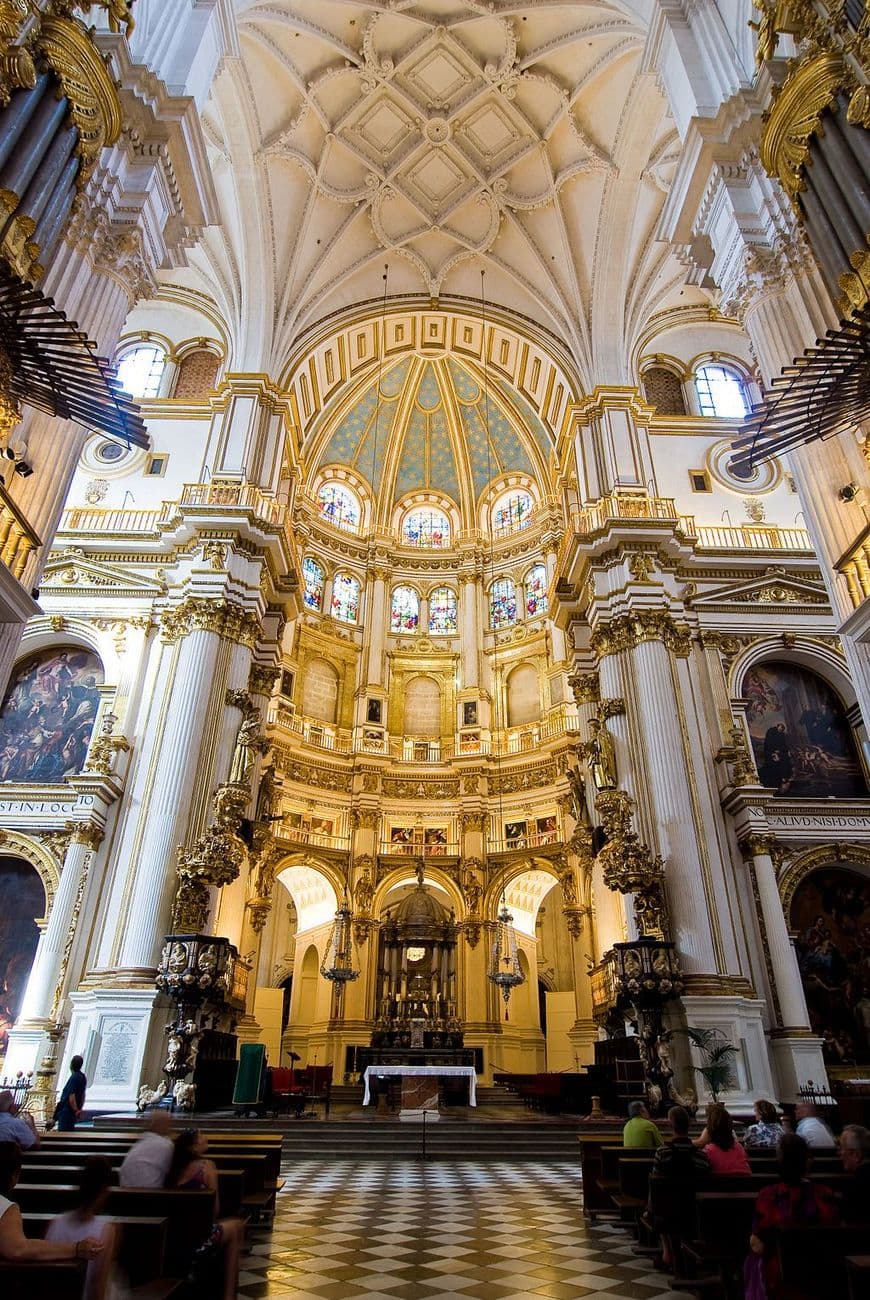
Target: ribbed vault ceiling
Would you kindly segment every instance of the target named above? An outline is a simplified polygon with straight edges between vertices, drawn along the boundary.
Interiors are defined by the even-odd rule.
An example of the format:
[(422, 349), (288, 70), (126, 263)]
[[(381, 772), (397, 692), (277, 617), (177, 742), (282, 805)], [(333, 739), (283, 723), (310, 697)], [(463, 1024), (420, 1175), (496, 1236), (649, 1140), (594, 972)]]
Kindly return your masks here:
[(236, 365), (279, 366), (302, 331), (352, 303), (381, 297), (384, 262), (389, 263), (389, 294), (480, 297), (483, 267), (487, 300), (531, 317), (567, 343), (586, 377), (619, 381), (633, 340), (650, 315), (675, 299), (685, 274), (671, 251), (654, 240), (654, 229), (678, 150), (677, 135), (654, 77), (641, 70), (647, 2), (471, 3), (453, 0), (364, 4), (351, 0), (236, 0), (240, 57), (227, 60), (204, 112), (223, 222), (207, 231), (188, 271), (173, 273), (194, 287), (214, 294), (236, 334)]

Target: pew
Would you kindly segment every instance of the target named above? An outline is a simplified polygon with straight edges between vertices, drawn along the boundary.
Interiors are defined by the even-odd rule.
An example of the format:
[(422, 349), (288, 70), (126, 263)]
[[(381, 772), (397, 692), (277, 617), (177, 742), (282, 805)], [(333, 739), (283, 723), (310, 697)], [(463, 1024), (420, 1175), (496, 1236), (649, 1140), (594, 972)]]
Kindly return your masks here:
[[(163, 1218), (168, 1226), (164, 1261), (167, 1274), (172, 1277), (185, 1277), (194, 1252), (207, 1239), (213, 1220), (213, 1198), (210, 1192), (197, 1190), (113, 1188), (106, 1207), (107, 1215), (125, 1218)], [(57, 1215), (74, 1207), (77, 1188), (69, 1185), (17, 1183), (12, 1195), (24, 1215), (39, 1214)]]
[(47, 1296), (52, 1300), (81, 1300), (85, 1278), (85, 1263), (41, 1263), (37, 1262), (15, 1263), (0, 1260), (0, 1293), (4, 1300), (33, 1300), (37, 1297)]
[[(165, 1217), (143, 1217), (107, 1216), (119, 1231), (118, 1263), (123, 1276), (127, 1278), (134, 1289), (157, 1281), (162, 1278), (165, 1265), (166, 1246), (168, 1225)], [(54, 1217), (51, 1213), (27, 1213), (22, 1216), (25, 1235), (31, 1238), (43, 1237)]]
[(870, 1233), (868, 1226), (853, 1226), (805, 1226), (780, 1229), (777, 1235), (777, 1246), (784, 1284), (800, 1289), (801, 1293), (816, 1300), (846, 1300), (849, 1295), (849, 1277), (845, 1257), (866, 1247)]
[(846, 1267), (847, 1271), (849, 1300), (870, 1300), (870, 1255), (854, 1254), (846, 1257)]

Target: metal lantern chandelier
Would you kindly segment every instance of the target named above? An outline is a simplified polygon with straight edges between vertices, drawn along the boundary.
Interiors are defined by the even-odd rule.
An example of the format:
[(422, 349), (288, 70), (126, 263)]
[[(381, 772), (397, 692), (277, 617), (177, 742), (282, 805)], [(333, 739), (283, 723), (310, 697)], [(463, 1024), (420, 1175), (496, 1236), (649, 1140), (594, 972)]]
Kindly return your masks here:
[(332, 983), (340, 990), (349, 982), (356, 980), (361, 971), (353, 966), (352, 912), (345, 897), (336, 911), (320, 974)]
[(520, 965), (516, 932), (513, 926), (513, 917), (508, 909), (504, 896), (497, 920), (488, 973), (489, 980), (499, 988), (506, 1005), (509, 1001), (513, 989), (524, 982), (525, 977)]

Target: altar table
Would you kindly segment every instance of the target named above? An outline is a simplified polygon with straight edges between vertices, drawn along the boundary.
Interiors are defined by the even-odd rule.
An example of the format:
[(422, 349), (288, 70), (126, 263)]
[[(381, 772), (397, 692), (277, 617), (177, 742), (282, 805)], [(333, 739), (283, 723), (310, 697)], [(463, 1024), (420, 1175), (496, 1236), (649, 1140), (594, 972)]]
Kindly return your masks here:
[(438, 1065), (429, 1066), (417, 1065), (377, 1065), (367, 1067), (364, 1073), (364, 1090), (363, 1105), (369, 1105), (371, 1100), (370, 1091), (370, 1079), (374, 1077), (397, 1076), (431, 1078), (462, 1076), (468, 1080), (469, 1088), (469, 1105), (476, 1108), (476, 1073), (473, 1066), (460, 1066)]

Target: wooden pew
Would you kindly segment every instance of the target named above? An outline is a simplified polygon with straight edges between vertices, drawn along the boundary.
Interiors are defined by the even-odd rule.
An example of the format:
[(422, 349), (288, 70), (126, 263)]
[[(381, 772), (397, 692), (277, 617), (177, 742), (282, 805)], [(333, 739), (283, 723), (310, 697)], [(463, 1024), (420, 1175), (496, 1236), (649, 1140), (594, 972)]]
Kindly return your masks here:
[(599, 1183), (603, 1176), (603, 1167), (604, 1151), (618, 1148), (622, 1149), (622, 1134), (621, 1130), (610, 1133), (579, 1134), (581, 1174), (583, 1193), (583, 1215), (591, 1222), (601, 1215), (611, 1215), (615, 1213), (610, 1192), (602, 1189)]
[[(28, 1161), (23, 1161), (20, 1182), (27, 1184), (67, 1186), (75, 1188), (80, 1178), (81, 1164), (50, 1165), (45, 1163), (32, 1164)], [(245, 1186), (245, 1178), (244, 1171), (240, 1169), (228, 1169), (222, 1167), (218, 1168), (218, 1191), (219, 1211), (220, 1217), (241, 1217)]]
[(870, 1300), (870, 1255), (854, 1254), (846, 1257), (846, 1264), (849, 1290), (849, 1300)]
[(0, 1260), (0, 1293), (4, 1300), (33, 1300), (37, 1297), (45, 1297), (51, 1300), (81, 1300), (85, 1278), (85, 1264), (72, 1262), (44, 1263), (39, 1262), (13, 1263)]
[(857, 1225), (829, 1227), (805, 1226), (780, 1229), (777, 1235), (777, 1245), (784, 1284), (800, 1289), (801, 1293), (818, 1300), (847, 1300), (849, 1293), (849, 1278), (845, 1256), (866, 1248), (870, 1237), (870, 1227)]
[[(105, 1216), (119, 1229), (118, 1263), (123, 1275), (134, 1288), (158, 1281), (164, 1274), (168, 1223), (165, 1217), (140, 1217)], [(31, 1238), (42, 1238), (56, 1215), (45, 1213), (23, 1215), (24, 1234)]]
[[(106, 1214), (127, 1218), (164, 1218), (167, 1222), (167, 1237), (165, 1257), (166, 1272), (173, 1277), (185, 1277), (194, 1252), (207, 1238), (213, 1222), (213, 1198), (210, 1192), (197, 1190), (116, 1188), (111, 1190), (106, 1209)], [(63, 1185), (18, 1183), (12, 1195), (24, 1214), (58, 1214), (74, 1207), (77, 1188)]]

